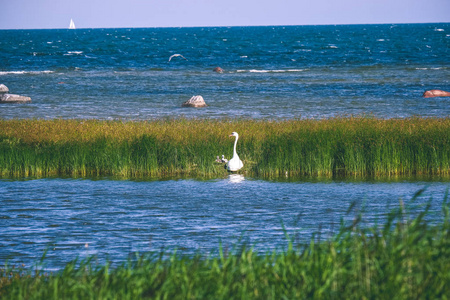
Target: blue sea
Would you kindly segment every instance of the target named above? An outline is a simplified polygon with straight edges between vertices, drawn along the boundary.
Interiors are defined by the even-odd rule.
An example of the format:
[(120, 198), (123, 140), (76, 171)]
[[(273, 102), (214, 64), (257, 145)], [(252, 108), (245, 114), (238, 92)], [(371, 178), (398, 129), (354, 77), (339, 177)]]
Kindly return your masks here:
[[(111, 29), (0, 30), (0, 82), (8, 86), (11, 93), (29, 96), (33, 101), (28, 104), (5, 104), (0, 106), (0, 118), (55, 118), (143, 120), (168, 117), (229, 118), (237, 117), (274, 119), (297, 118), (326, 118), (335, 116), (367, 114), (382, 118), (402, 118), (416, 115), (441, 117), (450, 115), (450, 98), (422, 98), (423, 91), (430, 89), (450, 90), (450, 23), (433, 24), (408, 24), (250, 27), (156, 28)], [(181, 104), (195, 95), (202, 95), (209, 107), (200, 109), (182, 108)], [(225, 71), (220, 74), (212, 71), (217, 66)], [(170, 59), (173, 54), (182, 54)]]
[[(381, 118), (403, 118), (418, 115), (428, 117), (448, 117), (450, 113), (450, 97), (422, 98), (423, 91), (430, 89), (450, 90), (450, 23), (436, 24), (240, 27), (41, 30), (0, 30), (0, 82), (9, 87), (11, 93), (30, 96), (33, 102), (0, 104), (0, 119), (35, 118), (148, 120), (166, 118), (242, 118), (263, 119), (324, 118), (353, 115), (371, 115)], [(134, 180), (126, 178), (0, 178), (0, 266), (23, 263), (28, 267), (33, 266), (46, 253), (45, 268), (62, 269), (67, 261), (94, 256), (97, 261), (123, 262), (136, 253), (176, 249), (182, 254), (205, 253), (217, 254), (219, 245), (231, 250), (247, 244), (262, 252), (287, 248), (286, 232), (298, 243), (307, 243), (318, 232), (329, 238), (339, 227), (341, 219), (351, 223), (357, 214), (363, 213), (363, 225), (383, 224), (389, 211), (403, 201), (412, 215), (421, 211), (427, 202), (431, 204), (429, 219), (434, 222), (442, 220), (441, 208), (449, 187), (448, 178), (332, 179), (311, 178), (271, 181), (232, 174), (215, 179), (164, 178), (149, 180)], [(194, 95), (202, 95), (209, 107), (201, 108), (184, 108), (180, 105)], [(412, 200), (414, 193), (425, 186), (426, 190), (419, 200)], [(214, 67), (222, 67), (223, 73), (213, 72)], [(355, 209), (348, 214), (351, 203), (356, 203)]]

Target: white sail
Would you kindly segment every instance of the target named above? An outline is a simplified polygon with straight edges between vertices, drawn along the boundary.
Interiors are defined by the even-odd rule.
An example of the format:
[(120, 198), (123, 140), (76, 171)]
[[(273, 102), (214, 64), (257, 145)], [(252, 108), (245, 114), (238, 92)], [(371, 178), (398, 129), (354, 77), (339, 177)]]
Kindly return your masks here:
[(69, 29), (75, 29), (76, 28), (74, 22), (72, 18), (70, 21)]

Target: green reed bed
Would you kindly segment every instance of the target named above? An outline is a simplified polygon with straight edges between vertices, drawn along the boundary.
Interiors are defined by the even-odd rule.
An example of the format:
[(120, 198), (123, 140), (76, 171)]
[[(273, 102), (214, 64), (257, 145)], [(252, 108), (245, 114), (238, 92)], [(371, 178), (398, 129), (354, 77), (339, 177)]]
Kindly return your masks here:
[(191, 256), (160, 252), (137, 257), (124, 264), (114, 267), (109, 264), (95, 264), (92, 259), (68, 263), (63, 270), (53, 273), (47, 273), (40, 268), (14, 268), (6, 266), (0, 269), (0, 299), (26, 299), (448, 299), (450, 294), (450, 223), (447, 194), (443, 204), (443, 218), (430, 223), (428, 205), (413, 217), (409, 217), (402, 205), (388, 215), (385, 224), (368, 228), (360, 224), (362, 216), (357, 216), (352, 224), (343, 222), (338, 232), (326, 240), (312, 238), (309, 244), (294, 245), (291, 240), (286, 250), (269, 252), (262, 254), (245, 247), (227, 252), (220, 247), (214, 255), (201, 253)]
[(259, 176), (302, 175), (323, 176), (346, 175), (406, 175), (417, 174), (450, 175), (450, 118), (415, 118), (385, 120), (369, 117), (343, 117), (321, 120), (287, 120), (279, 121), (257, 120), (244, 120), (174, 119), (146, 121), (52, 120), (0, 120), (0, 173), (4, 176), (93, 175), (148, 176), (175, 175), (217, 176), (227, 173), (222, 165), (214, 163), (216, 156), (224, 154), (231, 159), (234, 139), (227, 136), (233, 131), (239, 132), (238, 153), (244, 163), (241, 173)]

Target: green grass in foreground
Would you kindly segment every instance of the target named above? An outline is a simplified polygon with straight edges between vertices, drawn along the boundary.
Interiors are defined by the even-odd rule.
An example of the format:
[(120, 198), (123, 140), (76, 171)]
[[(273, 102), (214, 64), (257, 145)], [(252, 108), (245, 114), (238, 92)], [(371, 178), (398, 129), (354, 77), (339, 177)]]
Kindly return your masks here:
[(360, 216), (351, 224), (342, 224), (339, 232), (328, 240), (319, 242), (313, 238), (309, 244), (295, 247), (290, 242), (287, 251), (259, 254), (247, 248), (227, 254), (220, 248), (216, 256), (198, 254), (192, 257), (159, 253), (143, 256), (117, 267), (93, 264), (91, 260), (68, 263), (63, 271), (48, 275), (43, 272), (6, 267), (0, 270), (0, 299), (207, 299), (448, 299), (450, 292), (450, 227), (449, 206), (446, 195), (443, 206), (443, 220), (433, 224), (426, 221), (428, 206), (413, 219), (409, 219), (402, 207), (390, 213), (384, 226), (365, 228), (359, 227)]
[(231, 159), (234, 139), (227, 136), (233, 131), (239, 132), (238, 153), (244, 163), (241, 173), (257, 176), (303, 175), (318, 176), (350, 175), (373, 176), (426, 174), (431, 175), (450, 175), (450, 118), (436, 118), (378, 119), (370, 117), (349, 117), (321, 120), (292, 120), (278, 121), (256, 120), (236, 120), (180, 119), (132, 122), (87, 120), (0, 120), (0, 176), (103, 175), (113, 175), (130, 177), (176, 175), (211, 176), (227, 174), (222, 165), (214, 163), (216, 156), (224, 154)]

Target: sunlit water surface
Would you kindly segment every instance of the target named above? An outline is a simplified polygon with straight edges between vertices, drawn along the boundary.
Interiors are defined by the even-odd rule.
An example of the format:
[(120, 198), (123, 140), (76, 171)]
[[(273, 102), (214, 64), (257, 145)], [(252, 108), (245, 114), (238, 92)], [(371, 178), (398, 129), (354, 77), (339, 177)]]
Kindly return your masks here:
[[(282, 224), (297, 243), (306, 242), (320, 230), (324, 239), (338, 229), (341, 218), (351, 223), (358, 212), (363, 212), (364, 226), (382, 223), (387, 213), (399, 204), (401, 198), (413, 212), (419, 211), (431, 198), (432, 212), (429, 217), (439, 219), (441, 206), (446, 190), (450, 185), (448, 181), (350, 181), (316, 180), (287, 182), (258, 180), (235, 175), (229, 177), (204, 181), (184, 179), (174, 180), (138, 181), (101, 179), (68, 179), (0, 180), (0, 263), (23, 263), (29, 265), (39, 260), (44, 251), (48, 249), (46, 261), (49, 267), (61, 267), (66, 262), (79, 257), (95, 256), (102, 261), (108, 258), (114, 262), (125, 261), (132, 253), (165, 250), (191, 254), (197, 252), (217, 254), (220, 241), (228, 251), (243, 244), (254, 245), (257, 251), (280, 250), (285, 248), (287, 244)], [(426, 186), (426, 193), (412, 204), (411, 199), (414, 193)], [(357, 204), (351, 213), (346, 212), (353, 201)]]
[[(450, 90), (450, 23), (431, 24), (396, 24), (317, 26), (218, 27), (190, 28), (162, 28), (47, 30), (0, 30), (0, 83), (6, 84), (12, 93), (28, 95), (32, 98), (32, 103), (1, 105), (0, 118), (80, 118), (144, 120), (163, 117), (252, 118), (327, 118), (333, 116), (371, 114), (381, 118), (408, 117), (413, 115), (444, 117), (450, 114), (449, 97), (423, 99), (422, 95), (425, 90), (434, 89)], [(199, 109), (182, 108), (181, 104), (194, 95), (202, 95), (209, 107)], [(213, 68), (219, 66), (225, 70), (222, 74), (214, 73)], [(169, 61), (169, 57), (176, 53), (182, 54), (187, 60), (177, 56)]]

